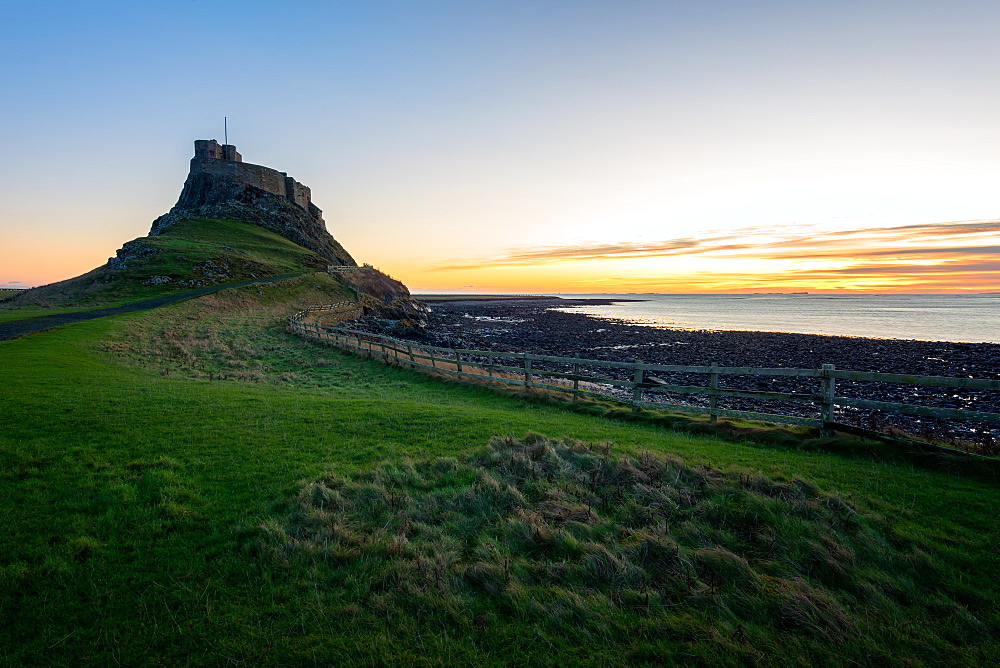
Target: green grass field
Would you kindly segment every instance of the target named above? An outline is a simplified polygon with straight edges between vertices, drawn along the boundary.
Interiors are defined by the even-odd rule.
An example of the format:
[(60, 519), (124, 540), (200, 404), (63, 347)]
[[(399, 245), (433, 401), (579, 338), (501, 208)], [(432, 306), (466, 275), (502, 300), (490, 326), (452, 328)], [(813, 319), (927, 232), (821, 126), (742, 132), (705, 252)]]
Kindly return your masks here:
[(283, 317), (302, 304), (328, 301), (343, 288), (322, 274), (211, 295), (150, 312), (88, 322), (0, 344), (0, 518), (0, 653), (4, 665), (53, 664), (439, 665), (444, 664), (634, 665), (642, 663), (988, 665), (1000, 658), (996, 536), (1000, 535), (997, 485), (884, 458), (726, 441), (669, 431), (655, 425), (582, 414), (482, 388), (451, 384), (309, 344), (282, 331)]

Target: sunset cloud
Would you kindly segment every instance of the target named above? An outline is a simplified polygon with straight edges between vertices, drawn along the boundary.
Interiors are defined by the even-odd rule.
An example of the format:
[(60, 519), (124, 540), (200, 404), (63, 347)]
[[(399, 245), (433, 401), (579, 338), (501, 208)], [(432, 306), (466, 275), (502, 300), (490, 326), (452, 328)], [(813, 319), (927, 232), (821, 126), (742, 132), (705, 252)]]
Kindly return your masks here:
[[(660, 287), (666, 291), (756, 289), (776, 284), (817, 289), (972, 290), (995, 289), (1000, 281), (1000, 245), (996, 244), (1000, 228), (999, 220), (975, 220), (829, 231), (810, 226), (749, 227), (698, 237), (686, 237), (652, 241), (509, 248), (495, 256), (440, 265), (431, 270), (437, 272), (528, 268), (579, 273), (584, 265), (595, 275), (573, 280), (580, 287), (617, 284), (635, 289)], [(616, 267), (622, 269), (613, 277), (607, 275)]]
[[(939, 247), (905, 246), (901, 244), (919, 244), (927, 237), (934, 237), (936, 242), (947, 237), (962, 239), (1000, 233), (1000, 221), (961, 222), (837, 231), (817, 233), (790, 226), (767, 229), (755, 228), (739, 229), (727, 234), (696, 238), (684, 238), (650, 242), (631, 242), (553, 246), (530, 249), (511, 249), (504, 255), (485, 260), (492, 264), (525, 264), (566, 260), (632, 257), (664, 257), (695, 254), (744, 252), (763, 257), (844, 257), (844, 250), (850, 250), (850, 257), (859, 257), (898, 254), (929, 254), (967, 251), (997, 253), (1000, 246)], [(461, 265), (442, 265), (440, 269), (473, 268), (480, 263), (469, 263)], [(881, 246), (887, 243), (900, 245), (892, 249), (863, 247), (863, 243)], [(795, 252), (809, 248), (825, 248), (823, 253)], [(750, 242), (745, 239), (765, 235), (773, 239)]]

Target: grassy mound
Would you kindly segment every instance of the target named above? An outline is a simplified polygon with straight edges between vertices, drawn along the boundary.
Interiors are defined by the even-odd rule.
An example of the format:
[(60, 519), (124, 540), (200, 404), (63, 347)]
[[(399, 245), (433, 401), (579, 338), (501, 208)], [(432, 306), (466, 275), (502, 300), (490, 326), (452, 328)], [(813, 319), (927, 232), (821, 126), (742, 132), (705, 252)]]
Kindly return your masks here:
[(128, 302), (185, 290), (296, 273), (308, 273), (325, 270), (328, 263), (324, 258), (278, 235), (248, 223), (229, 220), (198, 219), (181, 221), (159, 236), (142, 237), (127, 243), (119, 253), (119, 259), (76, 278), (25, 291), (4, 307), (82, 305), (91, 306)]
[(363, 610), (405, 626), (417, 618), (457, 634), (488, 630), (495, 637), (541, 638), (555, 648), (596, 641), (620, 645), (625, 662), (684, 656), (722, 663), (742, 663), (789, 655), (817, 662), (975, 661), (989, 630), (976, 616), (977, 594), (962, 587), (960, 573), (930, 558), (919, 546), (875, 525), (843, 499), (799, 479), (780, 484), (758, 474), (729, 474), (656, 455), (613, 457), (610, 444), (587, 446), (531, 436), (524, 440), (494, 439), (485, 451), (463, 460), (441, 458), (417, 464), (406, 461), (349, 477), (329, 475), (305, 485), (285, 518), (262, 526), (259, 547), (272, 566), (308, 568), (318, 589), (341, 597), (345, 611), (356, 616)]
[(226, 274), (233, 281), (326, 269), (329, 261), (277, 234), (248, 223), (230, 220), (197, 219), (181, 221), (165, 231), (162, 235), (142, 238), (142, 242), (159, 251), (146, 262), (132, 270), (126, 270), (122, 276), (139, 280), (156, 275), (164, 275), (193, 282), (211, 280), (214, 274)]
[(310, 303), (325, 303), (352, 298), (351, 291), (329, 274), (318, 273), (270, 283), (264, 283), (228, 289), (188, 301), (129, 324), (100, 344), (103, 350), (166, 376), (200, 379), (280, 383), (311, 381), (303, 371), (311, 368), (315, 362), (303, 359), (300, 351), (313, 346), (298, 339), (287, 339), (284, 334), (284, 321), (289, 313)]

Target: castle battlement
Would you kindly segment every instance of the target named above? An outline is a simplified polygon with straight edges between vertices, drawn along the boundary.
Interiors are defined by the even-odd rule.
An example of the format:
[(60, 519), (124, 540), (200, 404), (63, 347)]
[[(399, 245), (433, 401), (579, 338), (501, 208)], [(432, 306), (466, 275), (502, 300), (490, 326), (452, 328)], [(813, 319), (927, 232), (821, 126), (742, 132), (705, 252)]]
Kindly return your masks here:
[(254, 187), (284, 198), (302, 208), (316, 218), (321, 218), (321, 211), (311, 203), (311, 189), (282, 172), (263, 166), (243, 162), (242, 157), (237, 151), (235, 145), (221, 144), (213, 140), (195, 140), (195, 154), (191, 161), (190, 175), (208, 174), (225, 178), (240, 184)]

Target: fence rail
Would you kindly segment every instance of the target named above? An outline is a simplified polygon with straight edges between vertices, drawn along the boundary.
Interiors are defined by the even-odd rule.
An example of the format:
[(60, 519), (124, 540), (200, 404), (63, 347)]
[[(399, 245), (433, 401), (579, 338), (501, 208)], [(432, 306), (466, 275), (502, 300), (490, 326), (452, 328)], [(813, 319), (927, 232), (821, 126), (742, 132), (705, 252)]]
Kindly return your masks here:
[[(344, 301), (322, 305), (311, 305), (289, 317), (289, 322), (296, 321), (304, 324), (321, 325), (325, 319), (327, 326), (331, 323), (340, 323), (359, 318), (363, 315), (363, 309), (353, 301)], [(315, 322), (307, 322), (307, 318), (315, 318)]]
[[(661, 409), (709, 416), (713, 421), (720, 417), (734, 417), (777, 423), (816, 426), (828, 431), (837, 430), (836, 411), (874, 410), (900, 415), (976, 422), (996, 426), (1000, 425), (1000, 413), (836, 396), (837, 381), (875, 383), (905, 386), (1000, 391), (1000, 380), (929, 376), (840, 370), (828, 363), (817, 369), (734, 367), (629, 363), (511, 352), (486, 351), (434, 346), (361, 331), (304, 321), (304, 316), (322, 309), (312, 307), (288, 317), (288, 328), (299, 335), (390, 362), (470, 380), (489, 381), (509, 386), (541, 389), (581, 396), (591, 396), (616, 401), (635, 408)], [(808, 391), (781, 392), (721, 387), (721, 378), (730, 377), (785, 377), (817, 381)], [(746, 399), (812, 406), (814, 415), (791, 415), (719, 407), (718, 398)], [(692, 374), (708, 377), (706, 386), (669, 382), (655, 374)], [(691, 405), (671, 400), (670, 394), (703, 398), (707, 405)], [(326, 305), (337, 309), (343, 305)]]
[(366, 263), (361, 266), (337, 265), (328, 265), (327, 272), (331, 274), (340, 273), (347, 273), (359, 271), (364, 271), (373, 268), (371, 264)]

